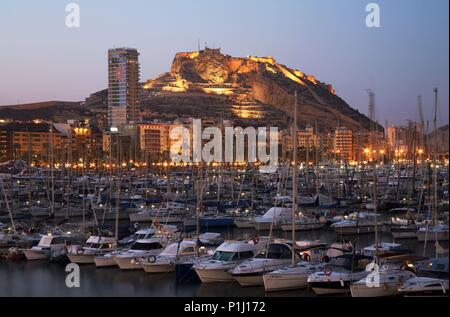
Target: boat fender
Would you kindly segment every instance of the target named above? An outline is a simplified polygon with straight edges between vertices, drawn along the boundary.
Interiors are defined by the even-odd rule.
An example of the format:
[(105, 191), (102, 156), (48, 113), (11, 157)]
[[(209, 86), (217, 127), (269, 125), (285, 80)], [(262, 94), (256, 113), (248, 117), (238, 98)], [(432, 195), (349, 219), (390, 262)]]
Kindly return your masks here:
[(82, 255), (84, 253), (84, 249), (81, 247), (80, 247), (76, 249), (76, 254), (78, 255)]
[(332, 267), (329, 265), (328, 265), (324, 267), (324, 273), (326, 276), (330, 276), (332, 273)]

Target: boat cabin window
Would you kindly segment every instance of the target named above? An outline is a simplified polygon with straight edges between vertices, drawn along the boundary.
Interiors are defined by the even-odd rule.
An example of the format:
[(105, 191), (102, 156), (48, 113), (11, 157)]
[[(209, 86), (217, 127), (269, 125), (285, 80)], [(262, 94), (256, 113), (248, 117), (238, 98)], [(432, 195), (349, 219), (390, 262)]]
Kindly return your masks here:
[(228, 261), (237, 260), (237, 258), (236, 253), (232, 252), (220, 251), (216, 251), (213, 256), (212, 259), (213, 260), (224, 261)]
[(439, 263), (441, 264), (436, 264), (434, 268), (434, 270), (439, 271), (447, 271), (446, 266), (445, 264)]
[(100, 249), (108, 249), (112, 248), (112, 245), (110, 244), (103, 244), (93, 243), (88, 246), (89, 248)]
[(243, 260), (251, 258), (255, 255), (254, 254), (252, 251), (243, 251), (245, 252), (240, 252), (239, 254), (240, 260)]
[(349, 268), (351, 268), (352, 265), (351, 258), (343, 257), (335, 257), (330, 260), (330, 264), (335, 266), (339, 266)]
[(152, 243), (135, 243), (131, 248), (131, 250), (148, 250), (161, 249), (162, 247), (162, 245), (160, 243), (156, 242)]
[(53, 238), (51, 242), (52, 245), (61, 244), (65, 244), (65, 240), (63, 238), (59, 237), (57, 238)]
[(258, 258), (281, 259), (290, 259), (292, 256), (291, 250), (286, 246), (284, 245), (270, 245), (267, 251), (263, 250), (255, 257)]
[(146, 238), (146, 234), (135, 234), (134, 239), (137, 240)]
[(194, 247), (188, 247), (184, 249), (182, 253), (187, 254), (191, 253), (195, 253), (195, 251)]
[(431, 284), (424, 286), (428, 288), (433, 287), (442, 287), (442, 285), (440, 284)]

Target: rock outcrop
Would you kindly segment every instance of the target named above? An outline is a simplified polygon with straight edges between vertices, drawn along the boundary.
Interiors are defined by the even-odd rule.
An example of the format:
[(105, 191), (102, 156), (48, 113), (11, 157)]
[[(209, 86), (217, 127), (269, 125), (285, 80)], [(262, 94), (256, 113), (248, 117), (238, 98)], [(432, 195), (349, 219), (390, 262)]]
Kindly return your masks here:
[[(155, 79), (147, 81), (144, 85), (144, 106), (159, 113), (163, 110), (154, 108), (165, 104), (168, 112), (172, 106), (177, 109), (177, 114), (181, 115), (185, 112), (179, 108), (180, 104), (190, 104), (190, 106), (206, 107), (206, 112), (199, 111), (205, 115), (218, 115), (216, 110), (222, 113), (229, 114), (235, 119), (245, 121), (250, 124), (260, 124), (262, 120), (267, 124), (279, 123), (281, 117), (288, 118), (293, 114), (294, 96), (296, 91), (298, 95), (298, 121), (300, 125), (313, 124), (317, 121), (321, 131), (332, 131), (338, 125), (344, 125), (356, 131), (362, 129), (368, 130), (371, 125), (370, 119), (351, 107), (338, 96), (331, 85), (321, 82), (313, 76), (278, 63), (273, 57), (257, 57), (251, 56), (244, 58), (221, 54), (220, 49), (207, 49), (196, 52), (187, 52), (177, 53), (172, 64), (171, 71)], [(203, 95), (214, 96), (221, 102), (209, 104)], [(193, 109), (185, 110), (191, 114)]]

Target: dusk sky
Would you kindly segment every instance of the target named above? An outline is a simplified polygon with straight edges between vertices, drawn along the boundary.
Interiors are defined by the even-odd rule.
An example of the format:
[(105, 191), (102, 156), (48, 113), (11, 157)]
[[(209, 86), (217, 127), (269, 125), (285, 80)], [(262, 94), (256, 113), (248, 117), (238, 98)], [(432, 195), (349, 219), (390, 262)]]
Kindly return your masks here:
[[(24, 1), (20, 0), (1, 0), (0, 8), (0, 105), (56, 100), (80, 101), (93, 92), (107, 88), (107, 49), (122, 46), (137, 48), (140, 52), (141, 82), (169, 70), (176, 52), (197, 50), (198, 39), (202, 45), (221, 47), (223, 53), (235, 56), (273, 56), (278, 62), (316, 76), (321, 81), (333, 84), (338, 94), (351, 106), (367, 114), (368, 100), (366, 89), (371, 88), (376, 94), (376, 118), (383, 125), (387, 119), (390, 123), (403, 124), (407, 119), (418, 120), (417, 96), (422, 95), (426, 119), (433, 118), (433, 87), (439, 87), (439, 126), (448, 123), (449, 109), (449, 0), (344, 0), (229, 0), (225, 1), (201, 0), (142, 1), (82, 0), (69, 1), (57, 0)], [(365, 23), (366, 16), (365, 7), (370, 2), (378, 3), (381, 10), (381, 28), (368, 28)], [(65, 7), (70, 1), (79, 4), (81, 11), (80, 28), (67, 28)]]

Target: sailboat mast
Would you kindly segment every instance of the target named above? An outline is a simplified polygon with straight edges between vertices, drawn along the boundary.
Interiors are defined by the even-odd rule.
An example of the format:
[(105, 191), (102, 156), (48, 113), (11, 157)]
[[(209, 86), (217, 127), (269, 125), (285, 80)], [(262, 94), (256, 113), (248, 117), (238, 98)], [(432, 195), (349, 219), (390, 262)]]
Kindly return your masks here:
[[(2, 189), (3, 194), (5, 199), (5, 203), (8, 211), (11, 223), (12, 228), (14, 233), (16, 233), (16, 229), (12, 213), (11, 208), (10, 208), (8, 199), (4, 186), (3, 178), (0, 178), (0, 181)], [(12, 177), (12, 172), (10, 175), (11, 179)]]
[(55, 188), (54, 183), (54, 152), (53, 145), (54, 147), (53, 140), (53, 126), (54, 125), (50, 124), (50, 153), (51, 181), (51, 215), (54, 215), (54, 192)]
[[(293, 181), (292, 188), (292, 217), (291, 222), (292, 228), (292, 243), (294, 249), (295, 243), (295, 216), (297, 212), (297, 137), (298, 139), (297, 132), (297, 92), (295, 92), (294, 116), (292, 132), (293, 136), (293, 152), (292, 183)], [(295, 254), (293, 251), (292, 256), (292, 265), (295, 265)]]
[(377, 194), (378, 196), (377, 188), (378, 178), (377, 167), (375, 164), (374, 170), (373, 195), (374, 212), (375, 230), (375, 241), (376, 251), (376, 255), (378, 255), (379, 248), (378, 233), (378, 225), (377, 206)]
[(28, 201), (28, 207), (29, 213), (31, 216), (32, 206), (32, 165), (31, 160), (32, 162), (31, 147), (31, 134), (29, 130), (28, 132), (28, 166), (29, 164), (28, 172), (29, 182)]
[[(438, 90), (436, 87), (434, 90), (435, 97), (434, 116), (433, 127), (434, 149), (434, 170), (433, 174), (434, 192), (433, 203), (434, 221), (434, 225), (438, 224), (437, 223), (438, 218), (437, 211), (437, 189), (438, 167), (438, 151), (437, 128), (437, 121), (438, 99)], [(437, 231), (435, 231), (435, 236), (436, 234), (435, 240), (437, 243)]]

